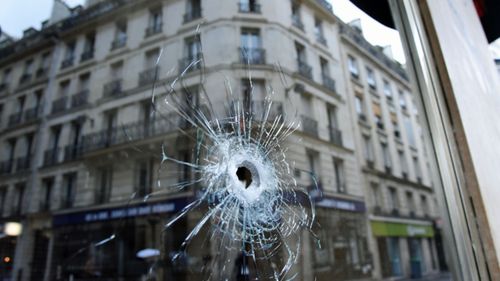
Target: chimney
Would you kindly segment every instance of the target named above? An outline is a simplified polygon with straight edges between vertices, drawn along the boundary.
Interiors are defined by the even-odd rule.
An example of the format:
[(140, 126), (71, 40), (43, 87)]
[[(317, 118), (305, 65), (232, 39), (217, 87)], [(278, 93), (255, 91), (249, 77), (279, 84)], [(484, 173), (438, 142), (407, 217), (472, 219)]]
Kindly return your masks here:
[(383, 46), (382, 49), (383, 53), (388, 57), (392, 59), (394, 59), (392, 48), (392, 46), (390, 45), (386, 45), (388, 46)]
[(26, 37), (28, 37), (38, 32), (37, 31), (35, 28), (31, 27), (28, 28), (23, 31), (23, 38)]
[(348, 25), (355, 29), (356, 30), (362, 35), (363, 35), (362, 27), (361, 23), (361, 19), (355, 19), (348, 23)]
[(49, 19), (49, 25), (60, 21), (65, 18), (69, 17), (71, 14), (71, 10), (69, 6), (62, 0), (54, 0), (52, 8), (51, 15)]

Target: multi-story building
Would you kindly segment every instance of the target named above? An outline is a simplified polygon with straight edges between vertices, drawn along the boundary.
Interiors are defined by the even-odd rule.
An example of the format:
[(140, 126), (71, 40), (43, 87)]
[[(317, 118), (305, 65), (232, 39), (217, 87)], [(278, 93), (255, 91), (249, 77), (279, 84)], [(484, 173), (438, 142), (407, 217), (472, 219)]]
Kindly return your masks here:
[[(166, 221), (185, 206), (196, 193), (196, 189), (174, 190), (165, 187), (194, 178), (193, 172), (173, 163), (161, 163), (161, 150), (183, 161), (193, 160), (193, 142), (178, 131), (185, 125), (178, 115), (164, 108), (160, 102), (166, 89), (156, 88), (155, 106), (151, 103), (153, 84), (170, 83), (186, 70), (180, 91), (185, 91), (187, 99), (201, 105), (200, 82), (219, 113), (227, 102), (227, 80), (243, 102), (258, 112), (272, 87), (273, 114), (282, 114), (287, 121), (300, 120), (302, 125), (288, 140), (287, 156), (299, 185), (313, 187), (316, 182), (323, 196), (315, 198), (318, 227), (315, 232), (322, 246), (304, 229), (300, 259), (293, 272), (301, 280), (357, 279), (395, 275), (409, 275), (410, 258), (414, 265), (425, 264), (426, 272), (434, 270), (437, 257), (431, 218), (437, 217), (426, 157), (418, 129), (418, 118), (412, 102), (411, 87), (401, 68), (364, 41), (333, 14), (331, 6), (323, 0), (286, 1), (216, 0), (150, 1), (87, 1), (86, 7), (70, 8), (55, 0), (51, 18), (39, 30), (28, 29), (20, 40), (3, 44), (0, 50), (0, 141), (3, 150), (0, 161), (0, 216), (2, 222), (20, 222), (23, 227), (21, 236), (0, 239), (0, 254), (12, 258), (3, 273), (17, 280), (66, 280), (70, 278), (137, 280), (147, 275), (151, 261), (135, 256), (143, 249), (161, 249), (161, 266), (154, 266), (159, 278), (196, 279), (201, 273), (186, 267), (197, 268), (215, 255), (210, 247), (198, 247), (196, 256), (186, 256), (184, 264), (173, 264), (170, 260), (184, 238), (200, 217), (197, 212), (178, 222), (174, 228), (163, 231)], [(252, 77), (253, 92), (249, 91), (249, 69)], [(204, 64), (192, 64), (202, 57)], [(410, 252), (413, 256), (399, 256)]]

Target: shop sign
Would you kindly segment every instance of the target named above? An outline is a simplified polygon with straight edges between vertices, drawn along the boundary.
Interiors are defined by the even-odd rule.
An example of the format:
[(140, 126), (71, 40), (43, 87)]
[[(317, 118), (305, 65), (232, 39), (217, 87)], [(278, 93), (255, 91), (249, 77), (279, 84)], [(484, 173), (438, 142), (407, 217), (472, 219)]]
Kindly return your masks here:
[(319, 207), (337, 209), (346, 211), (359, 212), (364, 212), (366, 209), (364, 202), (360, 201), (351, 200), (328, 196), (330, 197), (326, 197), (318, 198), (316, 202), (316, 207)]
[(87, 223), (112, 220), (142, 216), (167, 213), (178, 212), (187, 205), (188, 198), (177, 199), (152, 203), (146, 203), (135, 205), (105, 209), (84, 211), (75, 213), (63, 214), (54, 216), (53, 223), (54, 226), (59, 226), (73, 224)]
[(410, 224), (389, 222), (373, 221), (372, 220), (371, 225), (372, 231), (375, 236), (381, 236), (404, 237), (434, 237), (434, 231), (431, 225), (424, 225)]

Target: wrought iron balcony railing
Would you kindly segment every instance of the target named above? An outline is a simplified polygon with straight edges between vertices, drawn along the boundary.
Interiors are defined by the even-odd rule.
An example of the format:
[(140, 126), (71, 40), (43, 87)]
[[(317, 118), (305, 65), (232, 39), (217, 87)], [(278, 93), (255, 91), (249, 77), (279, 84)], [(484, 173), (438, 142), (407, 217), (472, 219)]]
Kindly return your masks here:
[(48, 68), (44, 67), (40, 67), (42, 68), (38, 68), (35, 73), (37, 79), (42, 79), (47, 78), (48, 74)]
[(30, 82), (31, 82), (32, 76), (32, 74), (30, 73), (25, 73), (20, 77), (19, 84), (22, 85), (26, 84)]
[(82, 155), (83, 153), (83, 146), (78, 144), (76, 145), (69, 145), (65, 146), (64, 151), (64, 160), (65, 162), (72, 161), (79, 159)]
[(202, 14), (202, 10), (198, 8), (197, 9), (193, 9), (193, 10), (185, 14), (184, 13), (183, 20), (184, 18), (184, 23), (186, 23), (190, 22), (199, 18), (201, 18)]
[(318, 34), (316, 37), (318, 43), (323, 44), (321, 45), (327, 46), (327, 42), (325, 37), (321, 34)]
[(109, 97), (118, 96), (122, 94), (122, 79), (119, 79), (115, 80), (105, 84), (103, 88), (103, 96), (105, 97)]
[(35, 120), (39, 117), (40, 109), (40, 107), (36, 106), (35, 107), (25, 110), (24, 115), (24, 120), (25, 122), (29, 122)]
[(82, 91), (76, 94), (71, 97), (71, 108), (76, 108), (81, 107), (88, 104), (89, 90), (82, 90)]
[(155, 66), (157, 67), (150, 68), (139, 73), (139, 86), (143, 86), (146, 85), (151, 84), (158, 79), (160, 68), (159, 66)]
[[(196, 70), (201, 69), (201, 61), (199, 61), (201, 58), (201, 54), (197, 54), (195, 55), (186, 57), (180, 60), (179, 61), (179, 72), (183, 72), (186, 70), (188, 72)], [(189, 70), (188, 68), (189, 66)]]
[(336, 87), (335, 80), (331, 78), (327, 75), (322, 75), (323, 85), (328, 89), (333, 92), (336, 92)]
[(70, 57), (68, 57), (63, 60), (61, 64), (61, 69), (67, 68), (73, 65), (74, 59), (74, 57), (72, 56)]
[(19, 113), (16, 113), (9, 115), (8, 124), (9, 127), (12, 127), (17, 125), (21, 123), (22, 117), (22, 112), (17, 112)]
[(239, 11), (241, 13), (261, 13), (261, 5), (257, 3), (238, 3)]
[(309, 79), (312, 79), (312, 67), (310, 66), (305, 62), (299, 60), (298, 63), (298, 70), (299, 74), (300, 74), (305, 77)]
[(330, 127), (329, 126), (330, 140), (331, 142), (339, 146), (342, 146), (343, 144), (342, 137), (342, 133), (338, 128)]
[(8, 159), (10, 160), (7, 160), (0, 162), (0, 174), (10, 174), (12, 171), (14, 160), (12, 159)]
[(31, 156), (29, 155), (26, 156), (17, 158), (16, 161), (16, 172), (21, 172), (29, 170), (31, 165)]
[(151, 25), (146, 28), (145, 33), (145, 37), (149, 37), (154, 35), (157, 34), (161, 33), (162, 31), (163, 24), (162, 23), (158, 23), (158, 24)]
[(58, 148), (52, 148), (54, 149), (49, 149), (44, 152), (44, 155), (43, 166), (48, 167), (46, 166), (51, 166), (59, 163), (59, 153), (60, 149)]
[(307, 116), (303, 115), (301, 116), (302, 124), (302, 128), (304, 132), (313, 136), (318, 136), (318, 122), (315, 120)]
[(92, 59), (94, 56), (94, 49), (92, 48), (93, 49), (86, 50), (81, 54), (80, 61), (82, 62)]
[(246, 64), (265, 64), (265, 50), (261, 48), (251, 48), (241, 47), (239, 48), (240, 54), (240, 62)]
[(122, 36), (124, 37), (114, 38), (116, 39), (112, 41), (111, 46), (111, 50), (113, 50), (124, 47), (126, 44), (127, 38), (126, 36)]
[(63, 96), (53, 101), (51, 113), (54, 114), (62, 112), (66, 110), (67, 110), (68, 97), (67, 96)]
[(292, 16), (292, 25), (296, 27), (301, 30), (304, 30), (304, 25), (301, 20), (298, 16)]

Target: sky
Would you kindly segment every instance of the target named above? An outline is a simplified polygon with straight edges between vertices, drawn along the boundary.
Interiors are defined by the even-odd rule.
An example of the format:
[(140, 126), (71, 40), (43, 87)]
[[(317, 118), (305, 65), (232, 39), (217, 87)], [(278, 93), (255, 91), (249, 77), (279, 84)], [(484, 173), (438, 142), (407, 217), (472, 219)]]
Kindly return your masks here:
[[(50, 15), (53, 0), (0, 0), (0, 26), (4, 32), (15, 37), (21, 37), (24, 29), (32, 26), (39, 29), (42, 21), (46, 20)], [(404, 54), (397, 31), (388, 28), (375, 21), (358, 9), (347, 0), (328, 0), (333, 4), (334, 13), (346, 22), (360, 18), (364, 34), (367, 40), (373, 44), (383, 46), (391, 45), (394, 58), (402, 63), (405, 62)], [(69, 5), (73, 6), (84, 3), (84, 0), (65, 0)], [(492, 48), (492, 52), (496, 50), (498, 58), (500, 55), (500, 40), (497, 40), (497, 46)]]

